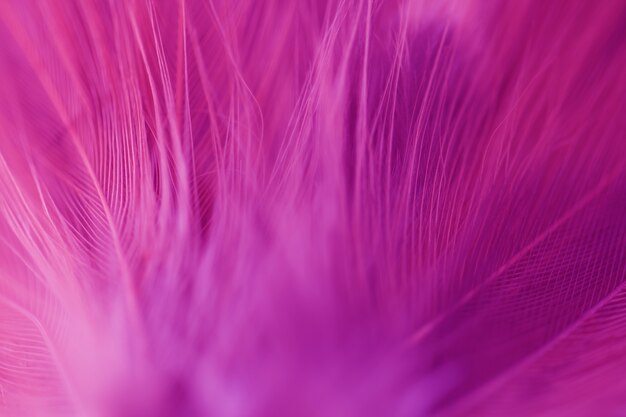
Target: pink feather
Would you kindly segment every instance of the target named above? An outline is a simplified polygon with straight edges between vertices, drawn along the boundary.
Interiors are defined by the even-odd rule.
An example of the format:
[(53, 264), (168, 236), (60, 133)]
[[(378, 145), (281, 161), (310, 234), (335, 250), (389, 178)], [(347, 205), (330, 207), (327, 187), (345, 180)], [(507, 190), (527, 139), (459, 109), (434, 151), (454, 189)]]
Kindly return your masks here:
[(626, 1), (454, 0), (3, 0), (0, 5), (0, 416), (182, 417), (433, 416), (617, 416), (626, 412), (626, 109)]

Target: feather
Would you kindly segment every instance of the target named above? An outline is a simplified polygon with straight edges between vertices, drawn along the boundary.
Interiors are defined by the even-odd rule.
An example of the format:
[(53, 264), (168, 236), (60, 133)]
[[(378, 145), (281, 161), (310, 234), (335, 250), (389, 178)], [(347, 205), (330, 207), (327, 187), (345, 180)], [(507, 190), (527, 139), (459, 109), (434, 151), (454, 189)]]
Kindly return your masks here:
[(10, 416), (225, 416), (614, 416), (624, 412), (624, 318), (626, 314), (626, 63), (626, 1), (574, 2), (446, 0), (178, 0), (88, 1), (7, 0), (0, 3), (0, 209), (0, 414)]

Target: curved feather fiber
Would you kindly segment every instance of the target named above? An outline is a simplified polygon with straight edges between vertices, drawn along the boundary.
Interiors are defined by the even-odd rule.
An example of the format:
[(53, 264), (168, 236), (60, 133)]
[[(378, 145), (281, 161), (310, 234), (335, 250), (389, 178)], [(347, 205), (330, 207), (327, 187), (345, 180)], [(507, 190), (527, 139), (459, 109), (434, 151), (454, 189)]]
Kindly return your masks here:
[(625, 412), (626, 216), (626, 2), (459, 0), (131, 0), (4, 0), (0, 6), (0, 414), (10, 416), (227, 416), (615, 416)]

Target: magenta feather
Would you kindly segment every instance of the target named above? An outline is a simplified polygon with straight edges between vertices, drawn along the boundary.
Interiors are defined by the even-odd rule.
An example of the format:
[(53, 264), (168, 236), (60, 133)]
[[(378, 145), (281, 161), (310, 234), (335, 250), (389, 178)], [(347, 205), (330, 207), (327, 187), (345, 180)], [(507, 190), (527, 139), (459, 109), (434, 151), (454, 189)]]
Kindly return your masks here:
[(626, 412), (626, 112), (626, 1), (453, 0), (131, 0), (3, 0), (0, 7), (0, 416), (251, 416), (618, 416)]

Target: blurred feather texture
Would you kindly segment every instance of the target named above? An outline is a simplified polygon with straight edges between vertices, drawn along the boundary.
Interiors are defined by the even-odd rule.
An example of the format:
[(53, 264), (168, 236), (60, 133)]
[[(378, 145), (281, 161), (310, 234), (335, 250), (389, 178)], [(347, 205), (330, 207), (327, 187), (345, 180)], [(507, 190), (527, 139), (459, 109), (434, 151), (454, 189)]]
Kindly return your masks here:
[(0, 9), (0, 416), (171, 417), (408, 416), (626, 416), (626, 134), (626, 1), (451, 0), (1, 0)]

